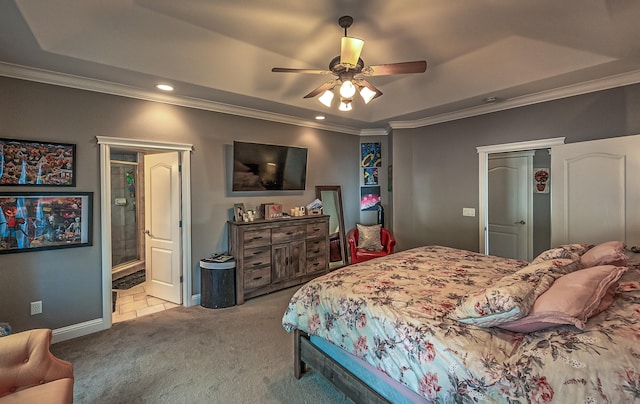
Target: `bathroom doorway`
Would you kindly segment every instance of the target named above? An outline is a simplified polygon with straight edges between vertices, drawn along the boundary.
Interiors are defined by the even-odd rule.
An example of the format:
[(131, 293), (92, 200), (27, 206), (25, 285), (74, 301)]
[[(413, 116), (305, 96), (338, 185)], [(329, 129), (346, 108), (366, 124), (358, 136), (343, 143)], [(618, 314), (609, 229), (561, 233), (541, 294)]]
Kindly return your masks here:
[[(145, 239), (143, 235), (144, 217), (144, 202), (144, 185), (144, 177), (143, 160), (138, 152), (123, 150), (112, 150), (110, 158), (111, 174), (111, 212), (112, 280), (121, 279), (128, 276), (136, 282), (144, 283), (145, 255)], [(138, 277), (132, 274), (141, 274)]]
[[(110, 328), (116, 318), (113, 305), (113, 268), (117, 265), (112, 265), (112, 212), (117, 209), (115, 198), (112, 194), (111, 177), (111, 150), (129, 152), (137, 155), (138, 164), (135, 201), (137, 209), (141, 209), (146, 212), (136, 217), (137, 226), (144, 231), (137, 233), (144, 241), (144, 249), (138, 249), (138, 260), (144, 261), (145, 271), (145, 290), (151, 281), (171, 283), (178, 296), (176, 300), (159, 297), (163, 300), (169, 300), (175, 305), (191, 306), (199, 303), (199, 297), (192, 294), (191, 247), (191, 189), (190, 172), (192, 144), (96, 136), (100, 149), (100, 179), (101, 183), (100, 218), (101, 229), (103, 316), (101, 321), (92, 326), (97, 331)], [(153, 269), (154, 253), (146, 251), (151, 245), (149, 240), (156, 236), (164, 235), (153, 221), (147, 224), (154, 215), (147, 212), (155, 212), (156, 206), (145, 207), (153, 198), (154, 191), (140, 189), (153, 182), (154, 175), (143, 171), (152, 169), (155, 165), (146, 161), (150, 156), (175, 156), (179, 164), (157, 164), (156, 170), (173, 173), (167, 176), (155, 175), (160, 178), (175, 178), (179, 180), (172, 184), (167, 195), (171, 195), (172, 206), (178, 206), (177, 213), (179, 220), (171, 220), (172, 235), (176, 235), (172, 253), (177, 258), (172, 261), (170, 282), (168, 271), (162, 272), (167, 266), (162, 266), (157, 274)], [(139, 308), (146, 313), (152, 311), (153, 307)], [(133, 295), (133, 304), (140, 304)], [(162, 202), (163, 198), (154, 198)], [(144, 199), (143, 194), (150, 196)]]

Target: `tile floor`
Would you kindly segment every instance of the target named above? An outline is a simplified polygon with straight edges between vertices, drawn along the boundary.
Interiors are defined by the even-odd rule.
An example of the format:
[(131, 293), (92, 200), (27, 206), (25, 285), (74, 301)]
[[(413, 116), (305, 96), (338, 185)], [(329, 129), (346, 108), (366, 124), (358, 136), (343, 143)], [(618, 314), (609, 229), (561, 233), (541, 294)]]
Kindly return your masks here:
[(116, 309), (112, 315), (112, 323), (128, 320), (154, 313), (168, 309), (178, 307), (178, 305), (146, 294), (144, 283), (130, 289), (124, 290), (117, 290), (118, 295), (116, 301)]

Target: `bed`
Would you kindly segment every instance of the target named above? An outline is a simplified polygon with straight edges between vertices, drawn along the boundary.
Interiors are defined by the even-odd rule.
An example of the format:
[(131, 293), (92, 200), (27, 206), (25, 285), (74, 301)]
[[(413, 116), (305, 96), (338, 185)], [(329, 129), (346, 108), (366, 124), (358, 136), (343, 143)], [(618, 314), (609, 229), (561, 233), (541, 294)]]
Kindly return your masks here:
[(282, 320), (285, 330), (295, 333), (295, 375), (299, 378), (308, 366), (327, 377), (356, 402), (612, 402), (640, 402), (640, 269), (618, 253), (612, 259), (601, 254), (589, 265), (585, 264), (587, 256), (598, 249), (582, 244), (573, 244), (546, 251), (530, 263), (440, 246), (425, 246), (343, 268), (315, 279), (299, 289), (291, 299)]

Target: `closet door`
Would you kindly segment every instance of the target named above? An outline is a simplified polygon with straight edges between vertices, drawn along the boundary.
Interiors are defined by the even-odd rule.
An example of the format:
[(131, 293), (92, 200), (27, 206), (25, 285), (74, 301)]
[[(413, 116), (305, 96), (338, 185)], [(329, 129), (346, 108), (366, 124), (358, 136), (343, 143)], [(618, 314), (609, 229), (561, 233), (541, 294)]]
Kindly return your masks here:
[(551, 203), (552, 215), (551, 232), (552, 246), (570, 243), (588, 243), (595, 244), (612, 240), (618, 240), (626, 242), (628, 246), (640, 246), (640, 135), (630, 136), (552, 146), (551, 181)]

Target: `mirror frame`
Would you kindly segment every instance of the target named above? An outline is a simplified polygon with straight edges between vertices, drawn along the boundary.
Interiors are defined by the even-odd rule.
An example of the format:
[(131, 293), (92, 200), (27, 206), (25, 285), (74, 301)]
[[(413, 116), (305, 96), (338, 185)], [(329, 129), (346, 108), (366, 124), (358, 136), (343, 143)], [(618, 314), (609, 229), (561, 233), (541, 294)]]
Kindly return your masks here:
[[(340, 251), (342, 258), (343, 266), (349, 265), (349, 261), (344, 219), (342, 199), (341, 192), (341, 186), (338, 185), (334, 186), (315, 186), (316, 194), (316, 198), (322, 201), (322, 191), (329, 191), (336, 192), (337, 200), (338, 203), (337, 208), (338, 220), (340, 228), (339, 229)], [(322, 214), (325, 214), (324, 209)]]

